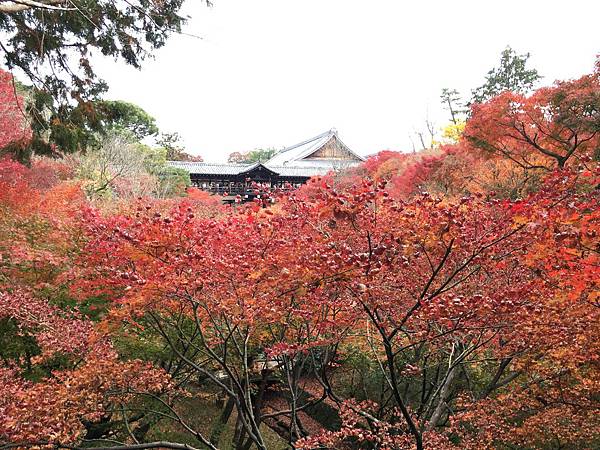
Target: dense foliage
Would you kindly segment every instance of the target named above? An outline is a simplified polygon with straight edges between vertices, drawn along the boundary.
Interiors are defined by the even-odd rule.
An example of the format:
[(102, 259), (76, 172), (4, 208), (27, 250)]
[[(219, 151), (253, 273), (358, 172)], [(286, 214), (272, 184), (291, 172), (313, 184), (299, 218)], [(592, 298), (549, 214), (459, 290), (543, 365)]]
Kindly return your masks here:
[(2, 42), (4, 62), (8, 68), (20, 68), (34, 84), (60, 100), (74, 99), (81, 102), (95, 99), (98, 94), (106, 90), (106, 84), (97, 78), (91, 63), (93, 52), (118, 59), (138, 68), (144, 58), (148, 57), (151, 50), (162, 47), (171, 34), (179, 32), (186, 19), (179, 14), (183, 0), (173, 0), (154, 2), (146, 0), (126, 1), (108, 1), (102, 0), (73, 2), (65, 0), (42, 0), (38, 1), (4, 1), (0, 3), (0, 29), (6, 37)]
[(242, 153), (240, 152), (234, 152), (229, 155), (228, 160), (229, 163), (251, 164), (251, 163), (264, 162), (268, 161), (278, 150), (274, 148), (268, 148), (266, 149), (257, 149), (247, 152)]
[(1, 0), (0, 5), (0, 31), (2, 35), (0, 46), (3, 67), (11, 71), (16, 70), (27, 84), (28, 101), (25, 109), (32, 118), (31, 127), (34, 137), (27, 151), (42, 154), (52, 154), (56, 144), (63, 153), (85, 150), (96, 143), (92, 133), (102, 131), (106, 123), (127, 121), (131, 117), (146, 124), (142, 127), (134, 126), (134, 134), (155, 134), (157, 130), (143, 111), (123, 102), (102, 101), (102, 96), (109, 90), (106, 82), (99, 78), (95, 68), (99, 57), (108, 57), (137, 68), (157, 49), (163, 47), (172, 34), (179, 33), (187, 18), (181, 14), (183, 0), (152, 1), (148, 0), (14, 0)]
[(26, 116), (24, 102), (22, 96), (18, 93), (12, 77), (9, 73), (0, 70), (0, 150), (9, 147), (15, 153), (27, 146), (31, 139), (32, 133), (27, 115)]
[(485, 102), (502, 93), (508, 91), (519, 94), (527, 94), (542, 77), (539, 74), (536, 69), (527, 68), (527, 62), (530, 56), (528, 53), (521, 55), (517, 54), (512, 48), (508, 47), (502, 52), (499, 66), (490, 70), (485, 77), (485, 83), (472, 91), (472, 98), (470, 102), (472, 104)]
[[(154, 190), (129, 195), (112, 179), (111, 196), (89, 194), (104, 178), (82, 177), (83, 162), (34, 158), (31, 169), (5, 158), (0, 164), (0, 379), (0, 440), (7, 445), (69, 447), (119, 445), (123, 448), (227, 448), (444, 449), (585, 449), (600, 446), (600, 290), (600, 144), (600, 68), (591, 74), (526, 94), (505, 92), (473, 107), (465, 126), (456, 123), (449, 143), (419, 154), (380, 153), (352, 172), (316, 178), (295, 192), (280, 194), (272, 207), (256, 203), (224, 207), (196, 190), (180, 198), (157, 199)], [(112, 141), (113, 156), (132, 143)], [(120, 160), (98, 166), (113, 174)], [(124, 180), (135, 180), (140, 175), (120, 172)], [(211, 407), (214, 412), (208, 419), (202, 413)]]

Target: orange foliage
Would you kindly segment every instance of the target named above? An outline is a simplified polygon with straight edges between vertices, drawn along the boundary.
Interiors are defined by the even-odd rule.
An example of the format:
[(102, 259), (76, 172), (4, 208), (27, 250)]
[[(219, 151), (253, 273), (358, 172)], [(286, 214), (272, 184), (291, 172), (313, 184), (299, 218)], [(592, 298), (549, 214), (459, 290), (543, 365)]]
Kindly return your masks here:
[[(295, 447), (424, 449), (529, 448), (594, 448), (600, 441), (600, 295), (600, 168), (596, 156), (600, 129), (598, 72), (523, 96), (505, 93), (473, 109), (463, 140), (428, 154), (407, 155), (384, 151), (344, 177), (333, 174), (315, 178), (297, 191), (279, 194), (277, 207), (256, 204), (220, 207), (218, 198), (191, 188), (186, 199), (143, 200), (101, 211), (88, 204), (79, 187), (58, 164), (38, 160), (31, 170), (8, 160), (0, 161), (0, 266), (0, 319), (14, 322), (19, 334), (33, 338), (40, 353), (1, 362), (0, 439), (10, 443), (43, 440), (54, 444), (79, 443), (86, 435), (86, 423), (111, 417), (140, 391), (157, 395), (172, 389), (170, 376), (184, 387), (189, 380), (226, 395), (238, 414), (235, 446), (266, 449), (260, 424), (272, 419)], [(121, 361), (111, 342), (111, 336), (137, 335), (142, 345), (158, 345), (170, 353), (162, 365), (170, 374), (139, 361)], [(52, 304), (42, 294), (67, 288), (82, 304), (101, 297), (107, 310), (93, 323), (80, 312)], [(320, 403), (341, 419), (336, 430), (301, 427), (299, 416)], [(362, 359), (361, 370), (376, 381), (344, 392), (339, 382), (357, 352)], [(38, 381), (27, 380), (25, 361), (43, 373)], [(182, 428), (210, 447), (199, 431), (186, 423)], [(55, 371), (46, 368), (60, 356), (68, 362)], [(310, 384), (309, 399), (297, 393)]]
[(25, 114), (25, 108), (23, 99), (16, 91), (13, 81), (12, 75), (4, 70), (0, 69), (0, 150), (10, 145), (14, 145), (22, 147), (28, 144), (32, 136), (32, 132)]

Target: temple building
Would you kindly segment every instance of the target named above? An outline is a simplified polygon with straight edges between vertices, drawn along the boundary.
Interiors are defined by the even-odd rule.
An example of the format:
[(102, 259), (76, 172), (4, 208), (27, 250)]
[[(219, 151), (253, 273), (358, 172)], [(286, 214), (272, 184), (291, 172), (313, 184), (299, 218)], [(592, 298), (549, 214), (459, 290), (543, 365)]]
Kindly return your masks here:
[(283, 149), (274, 154), (268, 161), (262, 163), (246, 164), (222, 164), (199, 162), (173, 161), (169, 162), (172, 166), (187, 170), (190, 174), (192, 185), (212, 193), (235, 195), (244, 193), (253, 182), (264, 184), (274, 187), (282, 187), (288, 184), (297, 187), (304, 183), (313, 176), (324, 175), (331, 171), (340, 171), (359, 164), (365, 159), (349, 149), (340, 139), (336, 130), (333, 129), (307, 140)]

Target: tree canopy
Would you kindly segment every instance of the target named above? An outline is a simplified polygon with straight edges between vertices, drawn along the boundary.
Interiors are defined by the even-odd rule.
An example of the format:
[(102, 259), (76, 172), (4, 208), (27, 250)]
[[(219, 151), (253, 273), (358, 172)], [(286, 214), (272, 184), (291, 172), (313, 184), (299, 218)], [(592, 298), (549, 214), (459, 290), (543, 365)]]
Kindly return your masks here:
[[(314, 177), (298, 189), (276, 190), (262, 184), (255, 200), (223, 206), (220, 197), (186, 187), (185, 172), (171, 170), (165, 160), (184, 153), (174, 134), (166, 134), (163, 147), (148, 148), (136, 139), (150, 130), (153, 122), (128, 104), (108, 132), (99, 136), (97, 151), (68, 154), (62, 158), (32, 157), (29, 167), (9, 158), (0, 159), (0, 446), (7, 448), (46, 448), (138, 450), (156, 448), (183, 450), (231, 448), (269, 450), (277, 448), (363, 450), (587, 449), (600, 447), (600, 274), (600, 60), (592, 73), (525, 93), (505, 91), (474, 105), (464, 122), (452, 123), (447, 141), (413, 154), (383, 151), (351, 170)], [(15, 107), (0, 108), (0, 139), (18, 146), (28, 137), (18, 91)], [(16, 96), (8, 74), (0, 88), (0, 96)]]
[(106, 84), (97, 77), (92, 62), (94, 53), (115, 58), (139, 69), (143, 60), (151, 55), (152, 50), (162, 47), (171, 34), (180, 32), (185, 20), (179, 13), (184, 0), (169, 0), (158, 2), (143, 0), (127, 1), (89, 0), (80, 1), (62, 0), (42, 0), (38, 1), (0, 1), (0, 29), (6, 37), (2, 40), (1, 47), (4, 53), (4, 62), (9, 69), (17, 68), (24, 72), (36, 87), (64, 102), (74, 99), (79, 102), (94, 100), (106, 90)]
[(236, 152), (231, 153), (228, 158), (228, 162), (233, 163), (249, 164), (257, 162), (265, 162), (269, 160), (276, 152), (277, 154), (277, 149), (273, 148), (268, 148), (264, 149), (255, 149), (244, 153)]
[(541, 78), (536, 69), (527, 68), (527, 62), (530, 56), (529, 53), (519, 55), (509, 45), (501, 54), (500, 62), (499, 66), (492, 69), (488, 72), (485, 78), (485, 83), (472, 91), (472, 97), (469, 104), (482, 103), (501, 93), (508, 91), (519, 94), (527, 94)]
[(125, 130), (133, 134), (136, 139), (141, 140), (147, 137), (157, 135), (159, 131), (154, 118), (141, 108), (131, 103), (117, 100), (103, 100), (96, 102), (95, 107), (102, 123), (101, 128), (104, 130), (116, 129), (114, 130)]
[(179, 14), (184, 0), (169, 0), (158, 2), (146, 0), (123, 1), (101, 0), (43, 0), (39, 1), (19, 0), (2, 0), (0, 4), (0, 31), (3, 37), (0, 43), (5, 67), (26, 77), (24, 81), (29, 84), (26, 107), (34, 135), (29, 150), (41, 154), (52, 154), (54, 145), (58, 145), (63, 152), (81, 150), (96, 143), (88, 130), (96, 131), (103, 126), (125, 126), (139, 138), (157, 133), (153, 119), (136, 107), (127, 103), (101, 100), (109, 86), (97, 76), (94, 66), (95, 57), (101, 55), (121, 61), (139, 69), (143, 61), (152, 56), (153, 51), (163, 46), (172, 34), (179, 33), (187, 18)]

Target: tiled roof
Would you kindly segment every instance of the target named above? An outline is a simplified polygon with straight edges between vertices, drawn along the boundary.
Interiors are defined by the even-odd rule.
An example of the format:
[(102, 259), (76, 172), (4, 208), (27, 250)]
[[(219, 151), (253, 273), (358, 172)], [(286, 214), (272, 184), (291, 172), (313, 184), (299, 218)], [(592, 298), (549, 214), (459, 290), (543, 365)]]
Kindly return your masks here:
[(184, 169), (193, 174), (206, 174), (229, 175), (235, 175), (240, 173), (252, 165), (232, 164), (226, 164), (210, 163), (198, 162), (176, 161), (168, 161), (168, 164), (176, 168)]
[[(350, 150), (339, 138), (336, 130), (332, 129), (310, 139), (289, 147), (282, 149), (266, 162), (262, 166), (282, 176), (310, 177), (320, 175), (324, 175), (331, 171), (337, 171), (358, 165), (364, 158)], [(237, 175), (250, 171), (262, 164), (258, 163), (250, 164), (222, 164), (198, 162), (168, 161), (171, 166), (187, 170), (190, 174)], [(327, 159), (304, 159), (318, 150), (334, 138), (338, 140), (339, 144), (352, 155), (356, 157), (356, 160)]]
[(326, 132), (307, 140), (283, 149), (278, 152), (269, 160), (264, 164), (268, 166), (291, 165), (296, 166), (296, 163), (309, 156), (327, 144), (330, 140), (335, 138), (344, 149), (361, 161), (365, 159), (351, 150), (340, 140), (336, 129), (332, 129)]
[(333, 170), (331, 167), (321, 166), (308, 167), (286, 166), (267, 166), (272, 170), (276, 172), (281, 176), (292, 177), (310, 177), (320, 175), (324, 175)]
[(319, 175), (324, 175), (332, 171), (336, 172), (357, 166), (358, 162), (351, 161), (335, 160), (330, 160), (324, 161), (296, 161), (291, 165), (276, 166), (266, 165), (267, 167), (283, 176), (305, 176), (307, 177)]
[[(170, 161), (169, 163), (171, 166), (187, 170), (190, 174), (205, 175), (239, 175), (252, 169), (255, 165), (210, 164), (198, 162), (188, 162)], [(270, 166), (265, 165), (265, 167), (281, 176), (286, 176), (309, 177), (319, 175), (324, 175), (333, 170), (338, 170), (343, 167), (336, 167), (329, 165), (312, 165), (282, 166)]]

